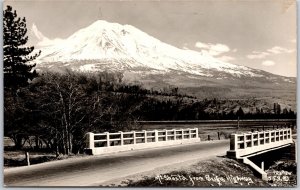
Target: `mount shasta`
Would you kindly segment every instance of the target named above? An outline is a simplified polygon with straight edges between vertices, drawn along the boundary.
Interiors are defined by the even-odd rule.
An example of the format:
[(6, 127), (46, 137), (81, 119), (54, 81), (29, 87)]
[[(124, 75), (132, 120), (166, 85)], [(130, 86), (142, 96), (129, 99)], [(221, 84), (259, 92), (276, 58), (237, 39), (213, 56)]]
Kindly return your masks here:
[(39, 41), (37, 48), (42, 52), (37, 60), (37, 68), (41, 70), (63, 70), (66, 68), (77, 71), (84, 72), (95, 72), (99, 71), (120, 72), (124, 73), (124, 79), (130, 82), (138, 81), (147, 87), (160, 87), (164, 85), (168, 85), (177, 86), (185, 88), (200, 88), (205, 87), (216, 88), (218, 87), (231, 89), (235, 87), (260, 88), (273, 88), (277, 89), (295, 87), (296, 78), (290, 77), (286, 77), (273, 74), (260, 70), (254, 69), (225, 62), (204, 53), (191, 50), (181, 49), (162, 42), (132, 26), (106, 22), (107, 21), (99, 20), (85, 28), (81, 29), (65, 39), (50, 40), (46, 37), (33, 25), (32, 30)]

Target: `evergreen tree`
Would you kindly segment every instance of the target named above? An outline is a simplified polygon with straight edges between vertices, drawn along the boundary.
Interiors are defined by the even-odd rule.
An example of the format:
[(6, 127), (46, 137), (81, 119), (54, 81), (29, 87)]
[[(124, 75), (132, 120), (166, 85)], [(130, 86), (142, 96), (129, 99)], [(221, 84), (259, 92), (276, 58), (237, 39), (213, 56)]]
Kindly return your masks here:
[(275, 115), (277, 112), (277, 103), (274, 103), (273, 110)]
[(241, 107), (237, 110), (236, 115), (239, 117), (243, 117), (244, 116), (244, 112), (242, 108)]
[(28, 80), (31, 80), (37, 76), (36, 70), (32, 70), (34, 66), (36, 65), (31, 62), (36, 59), (40, 54), (40, 52), (32, 55), (31, 54), (35, 48), (33, 46), (29, 47), (25, 46), (28, 40), (27, 32), (26, 23), (25, 17), (22, 18), (18, 17), (16, 12), (11, 6), (7, 6), (6, 10), (3, 11), (3, 43), (4, 65), (4, 86), (7, 88), (11, 88), (15, 90), (20, 86), (24, 86), (28, 84)]
[(277, 104), (277, 112), (276, 112), (279, 116), (281, 113), (281, 108), (280, 104)]

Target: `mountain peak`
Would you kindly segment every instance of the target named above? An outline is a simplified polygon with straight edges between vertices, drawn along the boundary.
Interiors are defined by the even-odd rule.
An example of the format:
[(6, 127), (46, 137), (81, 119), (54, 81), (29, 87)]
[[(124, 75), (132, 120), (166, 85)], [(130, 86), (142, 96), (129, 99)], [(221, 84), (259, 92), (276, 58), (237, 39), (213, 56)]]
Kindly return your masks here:
[(260, 72), (257, 72), (253, 69), (224, 62), (208, 55), (204, 55), (200, 52), (189, 50), (183, 50), (162, 42), (161, 41), (130, 25), (123, 25), (116, 23), (111, 23), (104, 20), (98, 20), (85, 28), (79, 30), (66, 39), (60, 40), (46, 47), (41, 47), (42, 53), (38, 60), (40, 64), (47, 62), (70, 62), (88, 60), (93, 60), (95, 67), (88, 67), (92, 72), (97, 67), (98, 69), (109, 63), (111, 67), (121, 70), (127, 69), (134, 70), (141, 69), (151, 71), (152, 73), (161, 72), (163, 73), (176, 71), (200, 76), (213, 76), (215, 72), (224, 73), (220, 75), (243, 76), (261, 76)]
[(104, 20), (98, 20), (94, 22), (85, 28), (82, 29), (87, 30), (99, 30), (112, 29), (117, 28), (123, 26), (117, 23), (114, 23), (108, 22)]
[(125, 35), (125, 34), (133, 32), (134, 33), (136, 33), (143, 32), (131, 25), (125, 24), (127, 25), (122, 25), (118, 23), (106, 22), (108, 21), (102, 20), (97, 20), (88, 26), (78, 31), (78, 32), (87, 31), (94, 33), (97, 32), (106, 32), (113, 31), (116, 33)]

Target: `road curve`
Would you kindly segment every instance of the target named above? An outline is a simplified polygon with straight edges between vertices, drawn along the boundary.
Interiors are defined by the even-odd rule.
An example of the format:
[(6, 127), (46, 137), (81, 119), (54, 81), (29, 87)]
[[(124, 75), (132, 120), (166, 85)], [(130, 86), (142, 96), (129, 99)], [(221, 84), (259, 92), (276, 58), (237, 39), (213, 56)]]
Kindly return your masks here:
[(156, 168), (193, 160), (203, 160), (218, 156), (224, 156), (229, 148), (229, 140), (221, 140), (219, 141), (202, 142), (186, 145), (180, 145), (169, 147), (159, 148), (148, 150), (131, 151), (107, 155), (94, 156), (90, 156), (82, 158), (70, 159), (59, 161), (55, 161), (36, 165), (5, 169), (4, 172), (4, 185), (11, 187), (20, 187), (26, 186), (30, 187), (35, 186), (94, 186), (114, 179), (152, 170)]

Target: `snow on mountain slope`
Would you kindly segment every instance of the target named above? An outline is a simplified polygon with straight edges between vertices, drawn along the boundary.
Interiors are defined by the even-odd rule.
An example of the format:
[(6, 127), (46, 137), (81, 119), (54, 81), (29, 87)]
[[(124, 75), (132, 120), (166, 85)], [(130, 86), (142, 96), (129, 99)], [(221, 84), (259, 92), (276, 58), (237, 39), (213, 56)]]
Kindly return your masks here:
[[(257, 70), (224, 62), (205, 54), (196, 51), (180, 49), (162, 42), (130, 25), (122, 25), (115, 23), (110, 23), (102, 20), (98, 20), (89, 26), (78, 31), (66, 39), (61, 40), (57, 40), (52, 43), (49, 42), (49, 39), (43, 36), (47, 43), (39, 42), (38, 47), (42, 52), (41, 56), (37, 60), (40, 67), (42, 67), (44, 63), (59, 62), (65, 63), (77, 61), (89, 60), (95, 63), (84, 64), (80, 66), (80, 71), (92, 71), (104, 64), (109, 63), (108, 67), (110, 66), (117, 69), (134, 69), (136, 70), (140, 68), (147, 69), (154, 72), (165, 73), (172, 71), (184, 72), (195, 75), (213, 77), (212, 73), (219, 72), (231, 75), (237, 77), (245, 76), (250, 77), (262, 77), (263, 75)], [(35, 34), (42, 35), (35, 26)]]

